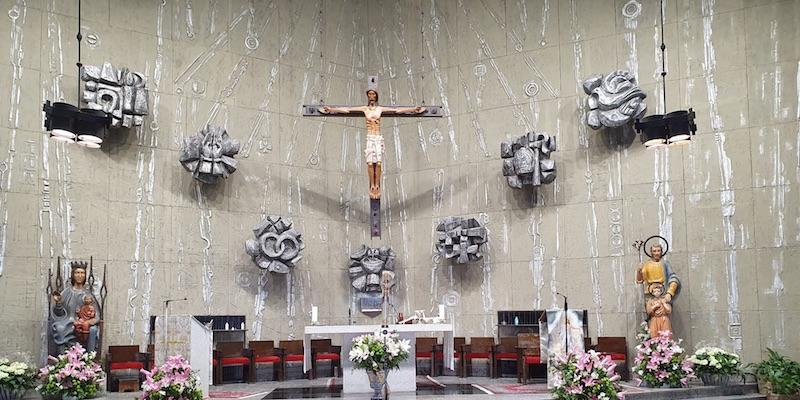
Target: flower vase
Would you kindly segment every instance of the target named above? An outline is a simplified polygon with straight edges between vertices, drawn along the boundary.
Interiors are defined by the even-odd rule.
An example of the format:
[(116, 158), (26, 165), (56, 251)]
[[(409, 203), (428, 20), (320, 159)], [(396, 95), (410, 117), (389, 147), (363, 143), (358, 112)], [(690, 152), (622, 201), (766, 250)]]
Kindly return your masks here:
[(77, 396), (67, 395), (62, 395), (62, 400), (80, 400)]
[(384, 387), (386, 387), (386, 381), (388, 373), (388, 370), (381, 370), (375, 371), (367, 370), (367, 374), (370, 382), (370, 386), (374, 391), (372, 395), (371, 400), (384, 400), (383, 392)]
[(4, 387), (0, 386), (0, 400), (13, 400), (22, 399), (27, 389), (16, 389)]
[(701, 373), (700, 377), (702, 381), (705, 386), (727, 386), (731, 377), (728, 375), (713, 374), (707, 373)]

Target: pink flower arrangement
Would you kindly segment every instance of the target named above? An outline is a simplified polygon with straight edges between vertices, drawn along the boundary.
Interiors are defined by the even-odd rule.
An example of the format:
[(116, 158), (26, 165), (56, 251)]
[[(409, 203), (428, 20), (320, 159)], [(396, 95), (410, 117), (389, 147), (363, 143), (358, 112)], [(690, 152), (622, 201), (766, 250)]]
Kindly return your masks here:
[(39, 370), (39, 377), (42, 382), (37, 389), (45, 396), (69, 396), (84, 399), (92, 397), (96, 394), (99, 388), (99, 381), (104, 375), (100, 365), (95, 362), (96, 352), (87, 353), (80, 344), (76, 343), (64, 353), (56, 357), (48, 357), (49, 364)]
[(616, 366), (609, 355), (604, 356), (591, 350), (585, 353), (570, 353), (557, 357), (552, 364), (552, 370), (554, 381), (554, 387), (551, 391), (555, 398), (561, 400), (585, 399), (602, 400), (621, 399), (619, 381), (620, 377), (615, 371)]
[(645, 340), (636, 347), (637, 353), (632, 370), (637, 381), (646, 383), (653, 387), (660, 387), (665, 385), (673, 387), (682, 386), (688, 386), (688, 380), (695, 377), (692, 362), (686, 359), (683, 348), (680, 347), (680, 342), (672, 339), (670, 332), (664, 331), (657, 337)]
[(175, 355), (168, 358), (163, 365), (155, 367), (151, 371), (141, 370), (145, 377), (145, 380), (142, 386), (142, 400), (202, 400), (203, 396), (202, 392), (197, 386), (197, 378), (193, 372), (190, 364), (180, 355)]

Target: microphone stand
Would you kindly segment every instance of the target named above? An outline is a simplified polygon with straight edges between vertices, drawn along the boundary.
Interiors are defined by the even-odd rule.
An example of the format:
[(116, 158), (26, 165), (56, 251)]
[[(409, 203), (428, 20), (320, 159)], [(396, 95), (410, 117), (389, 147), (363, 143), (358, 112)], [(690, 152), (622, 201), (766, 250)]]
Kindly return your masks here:
[(164, 351), (165, 357), (164, 361), (166, 361), (166, 356), (167, 358), (169, 354), (168, 325), (168, 312), (170, 303), (176, 301), (186, 301), (189, 299), (185, 297), (184, 298), (168, 299), (164, 301), (165, 306), (164, 317)]
[(557, 292), (556, 294), (564, 298), (564, 308), (565, 330), (564, 332), (565, 336), (565, 355), (569, 352), (568, 345), (569, 334), (568, 333), (568, 307), (567, 296)]

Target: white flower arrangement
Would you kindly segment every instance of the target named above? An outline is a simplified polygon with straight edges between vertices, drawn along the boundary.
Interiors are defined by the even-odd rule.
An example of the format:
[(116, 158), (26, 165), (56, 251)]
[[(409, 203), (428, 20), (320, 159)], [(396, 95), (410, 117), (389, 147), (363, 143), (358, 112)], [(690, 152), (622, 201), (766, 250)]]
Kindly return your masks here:
[(353, 345), (348, 358), (354, 363), (355, 367), (367, 370), (375, 371), (398, 368), (400, 363), (408, 358), (411, 346), (408, 340), (400, 339), (397, 333), (384, 330), (379, 330), (374, 333), (360, 336), (353, 339)]
[(0, 388), (3, 388), (11, 390), (26, 390), (35, 386), (36, 372), (32, 366), (22, 362), (15, 361), (13, 362), (6, 358), (0, 358)]
[(738, 355), (716, 347), (702, 347), (695, 352), (688, 360), (692, 362), (695, 366), (694, 368), (697, 373), (713, 374), (720, 375), (737, 375), (741, 366), (741, 361)]

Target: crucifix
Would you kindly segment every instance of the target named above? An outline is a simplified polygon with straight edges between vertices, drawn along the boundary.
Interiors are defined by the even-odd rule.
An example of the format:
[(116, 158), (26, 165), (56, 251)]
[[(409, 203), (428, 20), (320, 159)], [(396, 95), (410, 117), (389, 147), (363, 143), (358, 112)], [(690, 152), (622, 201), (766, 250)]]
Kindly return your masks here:
[(369, 194), (370, 198), (371, 232), (371, 237), (380, 237), (380, 207), (382, 164), (384, 149), (384, 139), (380, 131), (381, 117), (442, 117), (441, 106), (382, 106), (378, 104), (377, 77), (371, 75), (368, 80), (367, 99), (367, 105), (359, 106), (303, 105), (303, 116), (312, 117), (341, 117), (364, 116), (367, 130), (365, 154), (370, 185)]

